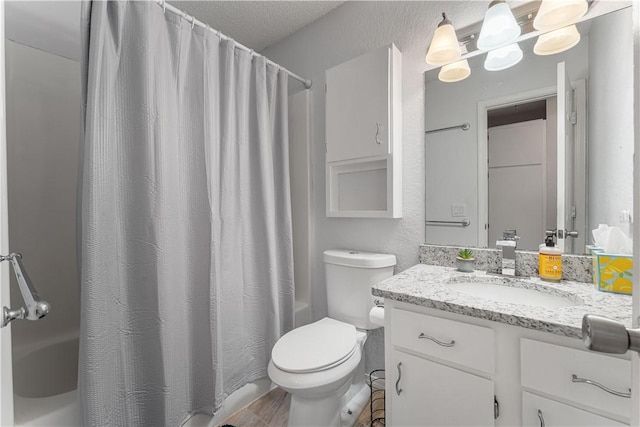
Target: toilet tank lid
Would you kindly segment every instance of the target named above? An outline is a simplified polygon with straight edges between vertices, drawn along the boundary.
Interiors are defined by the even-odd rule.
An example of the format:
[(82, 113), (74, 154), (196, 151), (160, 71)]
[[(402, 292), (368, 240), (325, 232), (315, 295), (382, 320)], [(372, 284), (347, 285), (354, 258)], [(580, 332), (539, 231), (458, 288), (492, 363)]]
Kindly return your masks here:
[(326, 250), (324, 253), (324, 262), (330, 264), (340, 265), (352, 267), (365, 268), (380, 268), (392, 266), (396, 265), (396, 259), (395, 255), (387, 254), (372, 253), (352, 250)]

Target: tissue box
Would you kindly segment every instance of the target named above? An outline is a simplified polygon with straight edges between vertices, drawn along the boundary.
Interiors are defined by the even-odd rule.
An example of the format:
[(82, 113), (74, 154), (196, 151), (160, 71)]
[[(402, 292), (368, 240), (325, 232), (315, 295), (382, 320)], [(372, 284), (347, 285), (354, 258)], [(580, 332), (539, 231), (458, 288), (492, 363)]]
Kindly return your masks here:
[(609, 254), (602, 252), (593, 252), (596, 262), (596, 267), (594, 270), (594, 278), (600, 291), (632, 295), (632, 277), (633, 259), (632, 255), (627, 255)]
[(598, 264), (597, 257), (594, 255), (599, 252), (604, 252), (604, 248), (593, 245), (586, 245), (586, 253), (592, 255), (592, 278), (594, 285), (598, 286)]

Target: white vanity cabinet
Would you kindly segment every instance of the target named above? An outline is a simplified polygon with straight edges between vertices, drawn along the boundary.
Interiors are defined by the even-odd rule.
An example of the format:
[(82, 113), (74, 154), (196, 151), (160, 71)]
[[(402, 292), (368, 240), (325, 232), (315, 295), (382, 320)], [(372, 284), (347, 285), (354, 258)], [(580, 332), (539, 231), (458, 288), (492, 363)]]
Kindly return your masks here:
[(493, 381), (420, 357), (396, 349), (393, 358), (394, 389), (390, 395), (393, 408), (392, 417), (387, 425), (396, 426), (494, 426), (494, 385)]
[(370, 217), (401, 218), (401, 129), (402, 125), (401, 52), (392, 44), (350, 60), (326, 70), (326, 143), (327, 217)]
[(486, 377), (494, 372), (494, 331), (489, 328), (471, 325), (400, 309), (392, 309), (391, 339), (393, 346), (391, 366), (386, 367), (395, 375), (393, 389), (390, 396), (393, 409), (390, 426), (494, 426), (494, 382)]
[(386, 418), (389, 426), (460, 426), (464, 425), (485, 426), (629, 426), (632, 399), (624, 396), (630, 390), (631, 368), (629, 359), (590, 352), (583, 348), (581, 340), (392, 300), (386, 298), (385, 307)]
[(522, 409), (522, 425), (526, 427), (578, 426), (609, 427), (628, 426), (628, 425), (593, 413), (552, 399), (546, 398), (527, 392), (523, 392)]
[[(605, 417), (617, 415), (629, 419), (631, 415), (631, 362), (627, 360), (523, 338), (521, 342), (521, 383), (524, 389), (533, 393), (523, 392), (523, 425), (540, 425), (539, 418), (543, 418), (546, 426), (550, 427), (554, 426), (575, 425), (586, 426), (625, 425)], [(547, 400), (532, 393), (548, 396)]]

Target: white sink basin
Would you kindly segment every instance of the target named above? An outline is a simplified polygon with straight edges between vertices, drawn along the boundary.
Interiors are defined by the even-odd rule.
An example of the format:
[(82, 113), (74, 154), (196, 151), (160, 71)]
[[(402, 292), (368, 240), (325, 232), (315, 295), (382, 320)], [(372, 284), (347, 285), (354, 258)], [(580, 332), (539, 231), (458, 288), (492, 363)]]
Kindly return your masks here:
[(446, 284), (449, 289), (475, 297), (494, 301), (500, 303), (506, 303), (549, 308), (581, 305), (567, 293), (566, 295), (551, 293), (535, 288), (529, 288), (500, 284), (496, 284), (476, 282), (457, 282)]

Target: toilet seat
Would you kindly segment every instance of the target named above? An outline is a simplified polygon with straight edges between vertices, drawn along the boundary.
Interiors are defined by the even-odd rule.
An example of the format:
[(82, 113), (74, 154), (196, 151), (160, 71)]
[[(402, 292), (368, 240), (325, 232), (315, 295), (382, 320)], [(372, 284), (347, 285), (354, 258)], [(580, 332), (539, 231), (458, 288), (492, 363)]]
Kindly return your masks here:
[(293, 373), (310, 373), (329, 369), (341, 364), (352, 356), (357, 346), (356, 326), (326, 317), (316, 322), (295, 329), (281, 337), (272, 349), (272, 362), (280, 370)]

